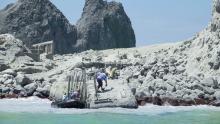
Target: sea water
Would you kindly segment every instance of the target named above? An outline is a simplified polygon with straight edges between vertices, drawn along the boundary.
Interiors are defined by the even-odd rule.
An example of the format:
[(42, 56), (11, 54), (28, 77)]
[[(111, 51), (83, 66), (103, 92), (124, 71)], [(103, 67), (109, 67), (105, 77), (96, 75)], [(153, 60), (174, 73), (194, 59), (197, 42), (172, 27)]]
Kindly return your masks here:
[(27, 99), (8, 99), (0, 100), (0, 124), (220, 124), (220, 108), (208, 106), (193, 106), (187, 107), (179, 106), (181, 107), (163, 106), (148, 105), (135, 109), (112, 108), (92, 109), (94, 110), (86, 109), (61, 109), (51, 108), (50, 105), (51, 102), (47, 100), (39, 99), (35, 97), (32, 97)]

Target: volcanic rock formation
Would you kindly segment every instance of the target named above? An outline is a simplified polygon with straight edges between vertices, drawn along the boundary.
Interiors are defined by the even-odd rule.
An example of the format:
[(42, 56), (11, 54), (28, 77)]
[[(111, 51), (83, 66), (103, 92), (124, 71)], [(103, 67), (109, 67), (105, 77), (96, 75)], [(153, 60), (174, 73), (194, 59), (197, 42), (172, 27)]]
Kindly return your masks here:
[(13, 34), (16, 38), (18, 38), (24, 42), (28, 47), (31, 47), (31, 45), (42, 42), (53, 40), (55, 44), (55, 53), (59, 53), (60, 54), (64, 53), (68, 53), (72, 51), (72, 46), (75, 44), (76, 40), (76, 30), (75, 26), (72, 26), (63, 14), (48, 0), (18, 0), (15, 4), (11, 4), (7, 6), (2, 10), (0, 12), (0, 34), (7, 33)]
[(133, 31), (130, 20), (126, 14), (123, 8), (122, 4), (115, 2), (108, 2), (101, 0), (86, 0), (85, 5), (82, 16), (78, 22), (77, 23), (77, 37), (78, 37), (76, 46), (74, 47), (81, 50), (94, 49), (98, 49), (98, 50), (102, 49), (117, 48), (123, 48), (134, 47), (136, 43), (134, 31)]
[(85, 6), (83, 12), (81, 19), (77, 22), (77, 28), (73, 25), (71, 25), (64, 15), (48, 0), (19, 0), (14, 4), (10, 4), (0, 11), (0, 34), (9, 33), (13, 35), (24, 42), (26, 46), (30, 48), (34, 44), (48, 41), (53, 40), (55, 44), (55, 53), (61, 54), (65, 53), (69, 53), (83, 51), (89, 49), (94, 49), (121, 48), (134, 47), (136, 42), (134, 32), (132, 28), (131, 23), (122, 6), (120, 3), (112, 2), (105, 2), (102, 0), (86, 0)]

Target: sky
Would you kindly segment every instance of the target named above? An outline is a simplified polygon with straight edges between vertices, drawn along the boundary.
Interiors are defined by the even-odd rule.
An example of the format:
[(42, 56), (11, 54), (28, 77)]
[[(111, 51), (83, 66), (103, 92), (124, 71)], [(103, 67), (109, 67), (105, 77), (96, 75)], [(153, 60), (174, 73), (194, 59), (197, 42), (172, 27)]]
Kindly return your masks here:
[[(137, 42), (137, 46), (149, 45), (154, 44), (170, 42), (175, 42), (183, 40), (190, 38), (203, 29), (207, 26), (211, 18), (211, 10), (212, 0), (114, 0), (122, 3), (127, 14), (130, 18), (135, 32)], [(84, 0), (51, 0), (63, 13), (72, 24), (76, 24), (77, 20), (80, 18), (84, 4)], [(8, 3), (14, 2), (17, 0), (0, 0), (0, 9), (4, 8)]]

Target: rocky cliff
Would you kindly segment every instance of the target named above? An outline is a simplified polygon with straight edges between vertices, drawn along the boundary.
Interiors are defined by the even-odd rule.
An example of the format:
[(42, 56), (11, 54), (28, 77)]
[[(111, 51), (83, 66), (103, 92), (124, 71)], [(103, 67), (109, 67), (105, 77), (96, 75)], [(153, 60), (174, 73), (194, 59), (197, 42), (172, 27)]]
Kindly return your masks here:
[(132, 28), (131, 23), (122, 6), (120, 3), (112, 2), (105, 2), (102, 0), (86, 0), (85, 5), (81, 19), (77, 23), (77, 28), (73, 25), (71, 25), (64, 15), (48, 0), (19, 0), (14, 4), (10, 4), (0, 11), (0, 34), (8, 33), (12, 34), (17, 38), (21, 40), (30, 48), (34, 44), (48, 41), (53, 40), (55, 43), (55, 53), (61, 54), (65, 53), (69, 53), (83, 51), (89, 49), (94, 49), (96, 50), (112, 48), (121, 48), (134, 47), (136, 42), (134, 32)]
[(74, 48), (79, 48), (80, 50), (95, 49), (102, 50), (100, 49), (117, 48), (123, 48), (134, 47), (136, 43), (134, 31), (133, 31), (130, 20), (126, 14), (123, 8), (122, 4), (115, 2), (108, 2), (101, 0), (86, 0), (81, 19), (77, 22), (77, 31), (78, 29), (77, 36), (78, 36), (77, 43)]
[(15, 36), (21, 40), (29, 47), (33, 44), (44, 42), (51, 40), (55, 41), (55, 53), (59, 53), (60, 54), (64, 53), (68, 53), (72, 51), (72, 47), (76, 42), (76, 27), (71, 25), (64, 15), (48, 0), (18, 0), (15, 4), (11, 4), (7, 6), (7, 7), (0, 11), (0, 34), (7, 33), (13, 34)]

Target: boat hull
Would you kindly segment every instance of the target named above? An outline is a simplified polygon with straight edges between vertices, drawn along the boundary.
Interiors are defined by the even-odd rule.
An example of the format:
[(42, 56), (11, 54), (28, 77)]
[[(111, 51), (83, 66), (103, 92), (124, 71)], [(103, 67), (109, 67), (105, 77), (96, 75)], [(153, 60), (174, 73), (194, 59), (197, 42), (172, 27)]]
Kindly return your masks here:
[(55, 108), (77, 108), (81, 109), (85, 108), (85, 104), (79, 101), (71, 100), (67, 100), (69, 101), (55, 101), (51, 103), (51, 106)]

